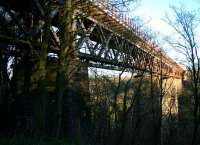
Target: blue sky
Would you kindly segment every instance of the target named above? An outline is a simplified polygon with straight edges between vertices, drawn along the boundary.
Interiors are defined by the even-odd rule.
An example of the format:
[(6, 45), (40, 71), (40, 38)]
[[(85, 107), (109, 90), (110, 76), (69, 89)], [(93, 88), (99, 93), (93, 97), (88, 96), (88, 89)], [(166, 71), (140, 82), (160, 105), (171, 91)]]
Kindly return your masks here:
[(167, 12), (170, 16), (172, 10), (170, 9), (170, 5), (177, 6), (183, 6), (187, 9), (192, 10), (199, 9), (200, 7), (200, 0), (141, 0), (141, 1), (138, 8), (133, 12), (130, 15), (134, 14), (139, 16), (146, 21), (150, 22), (147, 25), (151, 27), (154, 30), (162, 32), (160, 33), (165, 33), (169, 34), (170, 31), (168, 30), (169, 28), (165, 22), (163, 20)]
[[(131, 15), (135, 15), (140, 17), (146, 22), (148, 22), (147, 25), (149, 27), (154, 31), (155, 31), (159, 34), (165, 35), (169, 35), (173, 34), (173, 32), (170, 26), (167, 25), (163, 20), (166, 14), (171, 15), (172, 13), (172, 9), (171, 11), (170, 5), (176, 6), (178, 7), (183, 6), (187, 9), (192, 10), (200, 9), (200, 0), (141, 0), (141, 1), (138, 8), (134, 11), (129, 14), (131, 17)], [(173, 50), (170, 49), (172, 48), (163, 48), (167, 51), (168, 55), (175, 59), (177, 59), (177, 56), (180, 56)], [(163, 47), (167, 47), (167, 45), (163, 43)], [(159, 40), (162, 40), (162, 38), (159, 38)]]
[(138, 15), (144, 18), (151, 18), (153, 22), (155, 20), (153, 19), (162, 18), (165, 16), (165, 13), (169, 13), (171, 12), (170, 5), (181, 6), (185, 6), (187, 10), (188, 9), (193, 10), (191, 9), (196, 9), (200, 8), (200, 0), (141, 0), (141, 1), (138, 8), (133, 13), (136, 15)]

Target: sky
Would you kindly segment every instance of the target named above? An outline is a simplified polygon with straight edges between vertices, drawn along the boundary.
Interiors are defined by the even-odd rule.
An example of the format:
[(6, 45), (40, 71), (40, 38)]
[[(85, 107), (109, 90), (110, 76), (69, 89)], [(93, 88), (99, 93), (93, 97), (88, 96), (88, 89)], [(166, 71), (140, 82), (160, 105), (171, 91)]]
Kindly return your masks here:
[(158, 32), (158, 30), (164, 33), (169, 34), (168, 27), (166, 23), (162, 20), (165, 16), (165, 15), (167, 12), (170, 16), (172, 10), (170, 9), (170, 5), (177, 6), (183, 6), (187, 9), (192, 10), (199, 9), (200, 7), (200, 0), (141, 0), (140, 4), (139, 2), (139, 7), (134, 11), (131, 13), (129, 14), (131, 15), (133, 14), (139, 16), (143, 19), (149, 22), (148, 25), (151, 26), (152, 29), (156, 29)]
[[(200, 0), (141, 0), (140, 4), (139, 2), (139, 6), (136, 10), (129, 13), (129, 16), (134, 15), (138, 16), (148, 23), (146, 25), (159, 34), (163, 34), (167, 36), (173, 34), (172, 28), (166, 24), (167, 23), (163, 20), (166, 14), (170, 15), (168, 16), (172, 15), (172, 11), (170, 7), (170, 5), (177, 6), (177, 7), (184, 6), (186, 9), (191, 10), (200, 9)], [(178, 59), (179, 55), (173, 50), (166, 45), (168, 44), (163, 44), (165, 48), (164, 48), (169, 56), (175, 59)]]

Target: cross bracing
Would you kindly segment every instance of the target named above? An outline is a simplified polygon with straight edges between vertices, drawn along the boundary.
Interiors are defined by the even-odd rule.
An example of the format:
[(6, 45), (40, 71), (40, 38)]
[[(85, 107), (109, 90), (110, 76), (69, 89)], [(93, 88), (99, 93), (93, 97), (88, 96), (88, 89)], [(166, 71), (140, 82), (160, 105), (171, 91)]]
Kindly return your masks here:
[[(76, 14), (79, 15), (77, 19), (77, 27), (78, 31), (77, 33), (78, 37), (77, 46), (80, 50), (79, 55), (81, 59), (85, 59), (90, 62), (96, 62), (98, 68), (100, 63), (102, 67), (108, 65), (112, 68), (131, 68), (139, 70), (150, 71), (154, 73), (169, 76), (180, 78), (182, 77), (183, 70), (174, 60), (169, 57), (159, 49), (157, 45), (151, 41), (147, 34), (141, 31), (134, 22), (126, 16), (121, 13), (116, 7), (110, 4), (105, 1), (99, 0), (93, 0), (85, 1), (77, 0), (78, 9)], [(93, 66), (95, 66), (95, 63), (89, 63)]]

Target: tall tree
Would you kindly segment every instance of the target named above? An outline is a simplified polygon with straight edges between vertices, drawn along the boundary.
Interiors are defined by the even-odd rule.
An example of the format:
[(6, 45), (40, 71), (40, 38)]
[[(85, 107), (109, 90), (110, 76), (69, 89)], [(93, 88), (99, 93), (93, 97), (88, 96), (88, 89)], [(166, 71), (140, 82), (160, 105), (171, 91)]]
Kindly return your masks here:
[(195, 11), (189, 11), (183, 8), (172, 7), (174, 18), (172, 18), (166, 17), (166, 22), (173, 28), (176, 33), (176, 38), (172, 40), (169, 40), (170, 44), (178, 50), (178, 52), (179, 52), (185, 56), (186, 61), (185, 65), (189, 72), (190, 72), (192, 79), (192, 90), (194, 102), (194, 107), (193, 114), (194, 118), (193, 123), (193, 132), (192, 145), (196, 145), (197, 144), (197, 140), (200, 115), (199, 112), (200, 106), (199, 97), (199, 89), (198, 89), (200, 85), (200, 66), (199, 45), (197, 40), (197, 36), (199, 23), (198, 13)]
[(36, 105), (35, 118), (37, 129), (39, 132), (43, 130), (44, 130), (45, 124), (45, 101), (47, 94), (47, 80), (46, 75), (47, 53), (48, 45), (50, 37), (51, 18), (50, 16), (51, 8), (51, 3), (50, 3), (47, 1), (45, 1), (43, 7), (45, 8), (44, 11), (44, 29), (43, 27), (44, 32), (42, 34), (40, 43), (40, 47), (39, 66), (39, 72), (38, 91), (38, 95), (36, 99)]

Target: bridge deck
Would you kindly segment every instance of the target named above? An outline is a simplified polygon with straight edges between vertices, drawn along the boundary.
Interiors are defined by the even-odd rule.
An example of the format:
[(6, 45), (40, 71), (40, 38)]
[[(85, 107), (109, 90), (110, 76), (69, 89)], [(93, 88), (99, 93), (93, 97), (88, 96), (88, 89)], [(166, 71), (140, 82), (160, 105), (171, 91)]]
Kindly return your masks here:
[[(162, 52), (161, 51), (155, 43), (150, 40), (152, 39), (148, 37), (148, 35), (141, 31), (138, 26), (134, 23), (134, 21), (129, 18), (125, 15), (121, 14), (119, 9), (103, 0), (85, 0), (87, 1), (80, 0), (76, 0), (76, 3), (79, 8), (79, 13), (82, 12), (86, 15), (88, 19), (117, 35), (120, 37), (125, 38), (128, 42), (144, 51), (154, 57), (154, 66), (152, 67), (156, 67), (157, 73), (161, 72), (169, 76), (181, 78), (182, 77), (183, 69), (172, 59)], [(164, 65), (161, 66), (160, 61), (161, 58), (163, 63), (164, 61)], [(167, 67), (165, 68), (162, 67)]]

